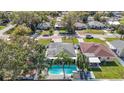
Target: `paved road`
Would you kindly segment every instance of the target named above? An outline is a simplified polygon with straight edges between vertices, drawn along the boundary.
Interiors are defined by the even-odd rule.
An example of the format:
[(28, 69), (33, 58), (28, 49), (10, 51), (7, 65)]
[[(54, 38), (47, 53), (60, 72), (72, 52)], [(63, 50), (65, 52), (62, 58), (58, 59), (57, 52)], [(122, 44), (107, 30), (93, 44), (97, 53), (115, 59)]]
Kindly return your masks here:
[[(116, 57), (120, 64), (124, 67), (124, 59), (119, 58), (121, 57), (116, 56)], [(110, 48), (110, 49), (114, 49), (114, 48), (107, 40), (106, 43)], [(117, 55), (117, 54), (116, 53), (116, 55)]]
[(4, 33), (13, 28), (17, 25), (16, 24), (14, 25), (9, 24), (7, 27), (2, 30), (0, 30), (0, 39), (6, 39), (10, 36), (6, 34), (4, 34)]

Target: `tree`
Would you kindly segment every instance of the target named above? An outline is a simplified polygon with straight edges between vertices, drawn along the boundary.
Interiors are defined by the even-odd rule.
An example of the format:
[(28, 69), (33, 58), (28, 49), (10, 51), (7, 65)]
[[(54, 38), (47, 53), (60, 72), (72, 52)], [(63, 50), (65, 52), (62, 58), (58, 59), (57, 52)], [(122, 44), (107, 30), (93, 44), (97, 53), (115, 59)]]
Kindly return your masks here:
[(121, 35), (120, 38), (121, 39), (123, 39), (124, 37), (124, 25), (120, 25), (118, 28), (117, 33)]
[(54, 29), (54, 28), (56, 21), (55, 19), (51, 19), (50, 23), (51, 23), (52, 28)]
[(65, 80), (65, 75), (64, 66), (65, 64), (70, 65), (73, 61), (69, 56), (68, 54), (63, 51), (61, 51), (56, 57), (58, 58), (53, 61), (55, 64), (62, 65), (63, 72), (64, 78)]
[(100, 21), (100, 19), (101, 15), (98, 13), (97, 12), (94, 16), (94, 18), (96, 21)]
[(50, 28), (49, 33), (50, 36), (53, 35), (54, 30), (52, 28), (51, 30)]
[(86, 56), (80, 53), (79, 53), (77, 57), (77, 64), (79, 68), (83, 70), (87, 68), (87, 61), (86, 63), (87, 59), (86, 61)]
[(67, 30), (69, 34), (75, 34), (75, 32), (74, 25), (77, 19), (77, 16), (75, 12), (69, 12), (66, 16), (65, 15), (63, 20), (65, 24)]
[(22, 35), (22, 36), (26, 35), (30, 35), (32, 32), (30, 28), (23, 24), (24, 25), (18, 25), (14, 30), (13, 34), (16, 35)]
[(49, 65), (47, 65), (47, 62), (45, 62), (45, 47), (39, 44), (34, 40), (27, 37), (21, 36), (23, 37), (12, 37), (10, 41), (9, 42), (5, 42), (1, 40), (0, 43), (0, 77), (4, 79), (6, 72), (7, 72), (11, 73), (11, 77), (10, 75), (11, 80), (16, 80), (19, 76), (23, 76), (21, 74), (21, 72), (25, 72), (23, 71), (27, 70), (29, 71), (32, 70), (32, 67), (36, 69), (37, 71), (36, 75), (37, 75), (36, 79), (38, 80), (40, 78), (38, 78), (41, 71), (42, 70)]

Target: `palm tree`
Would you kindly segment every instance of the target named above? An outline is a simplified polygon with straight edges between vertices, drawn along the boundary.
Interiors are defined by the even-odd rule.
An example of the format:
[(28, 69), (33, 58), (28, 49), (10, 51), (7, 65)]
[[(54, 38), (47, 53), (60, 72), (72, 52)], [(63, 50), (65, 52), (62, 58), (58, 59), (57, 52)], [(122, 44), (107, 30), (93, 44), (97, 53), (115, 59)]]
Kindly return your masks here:
[(85, 69), (86, 61), (85, 56), (83, 54), (79, 53), (77, 59), (78, 59), (77, 62), (78, 67), (83, 70)]
[(124, 37), (124, 25), (120, 25), (118, 28), (117, 33), (121, 35), (120, 38), (121, 39), (123, 39)]
[(58, 58), (53, 61), (54, 62), (58, 64), (62, 64), (63, 73), (63, 77), (65, 80), (65, 75), (64, 66), (65, 64), (70, 65), (72, 61), (72, 60), (67, 53), (66, 53), (62, 50), (56, 57)]

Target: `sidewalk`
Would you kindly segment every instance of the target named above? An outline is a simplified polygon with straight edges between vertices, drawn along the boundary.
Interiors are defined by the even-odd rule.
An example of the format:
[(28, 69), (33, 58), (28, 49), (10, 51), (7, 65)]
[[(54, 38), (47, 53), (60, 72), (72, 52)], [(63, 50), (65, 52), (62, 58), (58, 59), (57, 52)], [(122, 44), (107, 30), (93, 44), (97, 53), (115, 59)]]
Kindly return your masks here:
[(84, 42), (83, 38), (77, 38), (79, 43)]
[(51, 39), (55, 42), (62, 42), (62, 39), (60, 38), (53, 38)]
[(117, 57), (118, 60), (120, 64), (124, 67), (124, 60), (120, 59), (122, 58)]

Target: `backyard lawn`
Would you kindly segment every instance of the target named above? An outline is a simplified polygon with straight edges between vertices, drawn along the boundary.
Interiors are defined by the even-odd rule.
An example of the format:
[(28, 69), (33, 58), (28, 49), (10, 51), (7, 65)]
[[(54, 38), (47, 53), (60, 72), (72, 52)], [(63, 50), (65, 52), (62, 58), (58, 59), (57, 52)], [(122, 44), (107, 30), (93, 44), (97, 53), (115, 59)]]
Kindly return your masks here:
[[(105, 38), (106, 40), (110, 42), (114, 40), (119, 40), (121, 39), (119, 38)], [(120, 40), (124, 40), (124, 39), (122, 39)]]
[(82, 39), (86, 42), (93, 42), (102, 44), (106, 45), (105, 41), (103, 41), (97, 38), (92, 38), (94, 39)]
[(88, 29), (87, 30), (77, 31), (77, 33), (81, 35), (86, 34), (105, 34), (105, 32), (101, 30)]
[(53, 41), (50, 39), (41, 39), (37, 41), (40, 42), (38, 43), (45, 45), (47, 45)]
[(124, 79), (124, 67), (121, 66), (118, 61), (113, 61), (115, 62), (109, 62), (105, 64), (107, 65), (101, 65), (101, 69), (90, 69), (94, 72), (96, 79)]
[(4, 26), (0, 26), (0, 30), (4, 29), (6, 27)]
[(62, 38), (62, 41), (65, 43), (69, 43), (78, 44), (78, 42), (77, 38)]

